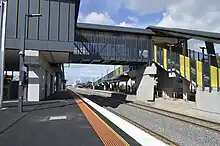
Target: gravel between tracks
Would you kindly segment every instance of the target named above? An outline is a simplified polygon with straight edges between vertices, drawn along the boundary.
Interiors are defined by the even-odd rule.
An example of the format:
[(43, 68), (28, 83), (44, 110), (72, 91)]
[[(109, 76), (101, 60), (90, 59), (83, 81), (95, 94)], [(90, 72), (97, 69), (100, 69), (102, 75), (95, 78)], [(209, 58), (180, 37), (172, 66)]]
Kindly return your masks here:
[(131, 105), (133, 105), (144, 109), (149, 110), (153, 112), (155, 111), (156, 112), (166, 115), (180, 119), (190, 122), (195, 123), (199, 125), (201, 125), (212, 128), (216, 130), (220, 131), (220, 125), (218, 124), (219, 125), (211, 123), (210, 123), (206, 121), (202, 121), (197, 119), (193, 119), (193, 118), (182, 115), (177, 114), (169, 112), (170, 111), (162, 111), (162, 110), (150, 107), (138, 104), (128, 103)]
[(189, 145), (196, 146), (194, 145), (205, 146), (210, 146), (208, 145), (215, 146), (220, 145), (220, 134), (217, 133), (207, 129), (196, 126), (173, 119), (150, 112), (139, 109), (125, 104), (121, 104), (116, 108), (107, 107), (107, 109), (110, 109), (138, 123), (151, 130), (164, 136), (181, 145)]

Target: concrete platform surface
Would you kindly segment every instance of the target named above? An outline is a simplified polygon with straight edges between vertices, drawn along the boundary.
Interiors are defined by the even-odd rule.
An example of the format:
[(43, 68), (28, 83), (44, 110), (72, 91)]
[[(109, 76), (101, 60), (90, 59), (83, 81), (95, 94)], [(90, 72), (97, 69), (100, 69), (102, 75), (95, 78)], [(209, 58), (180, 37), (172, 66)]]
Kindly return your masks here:
[(187, 101), (189, 102), (187, 102), (181, 99), (175, 101), (171, 99), (157, 98), (159, 99), (156, 99), (155, 103), (148, 103), (137, 101), (135, 101), (135, 102), (152, 106), (153, 107), (161, 109), (178, 113), (194, 117), (211, 121), (215, 122), (220, 123), (220, 114), (210, 112), (201, 110), (196, 108), (196, 103), (194, 102)]
[[(100, 116), (93, 110), (84, 102), (69, 91), (65, 91), (57, 94), (53, 96), (48, 99), (50, 101), (43, 101), (35, 103), (26, 103), (24, 107), (24, 112), (22, 113), (17, 112), (17, 103), (15, 102), (3, 104), (7, 109), (0, 111), (0, 145), (5, 146), (10, 146), (14, 145), (19, 146), (62, 146), (72, 146), (74, 145), (79, 146), (83, 145), (87, 146), (95, 145), (93, 146), (110, 145), (140, 145), (137, 141), (132, 138), (112, 123), (107, 119)], [(58, 100), (51, 100), (53, 99), (60, 99)]]

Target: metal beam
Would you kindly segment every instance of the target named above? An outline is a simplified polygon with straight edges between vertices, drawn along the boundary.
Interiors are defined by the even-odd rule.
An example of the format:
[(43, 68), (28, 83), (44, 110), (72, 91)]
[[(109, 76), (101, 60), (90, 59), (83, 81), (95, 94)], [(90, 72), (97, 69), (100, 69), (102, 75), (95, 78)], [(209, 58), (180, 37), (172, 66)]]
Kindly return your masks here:
[(78, 45), (74, 42), (75, 47), (76, 45), (77, 51), (78, 49), (83, 56), (83, 53), (80, 49)]

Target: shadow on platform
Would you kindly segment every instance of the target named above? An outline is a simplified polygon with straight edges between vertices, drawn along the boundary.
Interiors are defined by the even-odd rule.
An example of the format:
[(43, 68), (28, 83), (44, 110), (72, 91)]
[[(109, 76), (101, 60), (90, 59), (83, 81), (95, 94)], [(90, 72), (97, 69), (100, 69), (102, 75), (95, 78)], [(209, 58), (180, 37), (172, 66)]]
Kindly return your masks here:
[(85, 97), (99, 105), (103, 107), (109, 107), (116, 108), (121, 104), (125, 104), (133, 102), (131, 101), (127, 101), (126, 99), (126, 95), (121, 95), (113, 93), (112, 93), (111, 97), (105, 97), (97, 95), (94, 95), (82, 94), (81, 93), (79, 94)]

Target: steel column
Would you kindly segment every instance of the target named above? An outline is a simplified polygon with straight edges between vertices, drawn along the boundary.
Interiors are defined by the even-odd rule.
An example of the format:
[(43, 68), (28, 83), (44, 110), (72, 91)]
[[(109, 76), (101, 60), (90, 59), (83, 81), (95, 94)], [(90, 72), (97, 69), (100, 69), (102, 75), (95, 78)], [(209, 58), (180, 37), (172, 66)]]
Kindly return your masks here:
[(3, 97), (4, 87), (3, 89), (4, 85), (4, 58), (5, 48), (5, 44), (6, 28), (6, 20), (7, 14), (6, 16), (7, 8), (7, 2), (5, 1), (1, 1), (0, 4), (1, 9), (0, 12), (0, 26), (1, 38), (0, 42), (1, 46), (0, 59), (0, 108), (2, 108), (2, 103)]
[(24, 15), (24, 26), (23, 35), (23, 39), (20, 50), (19, 54), (20, 58), (19, 71), (19, 91), (18, 106), (18, 111), (21, 112), (23, 111), (23, 107), (24, 91), (24, 87), (23, 83), (24, 75), (24, 69), (25, 71), (24, 63), (25, 47), (26, 31), (26, 24), (27, 18), (26, 20), (26, 15)]

